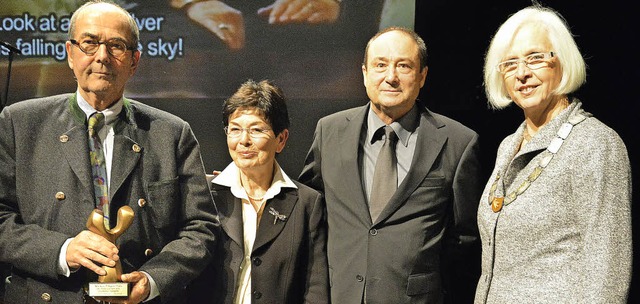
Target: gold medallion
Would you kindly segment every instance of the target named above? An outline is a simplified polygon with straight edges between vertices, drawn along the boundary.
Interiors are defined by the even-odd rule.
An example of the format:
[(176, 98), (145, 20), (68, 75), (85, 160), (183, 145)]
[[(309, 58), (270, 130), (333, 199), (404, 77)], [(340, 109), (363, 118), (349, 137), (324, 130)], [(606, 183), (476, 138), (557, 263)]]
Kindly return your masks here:
[(493, 199), (491, 203), (491, 207), (493, 211), (493, 212), (497, 213), (497, 212), (501, 211), (501, 210), (503, 206), (504, 197), (497, 197)]

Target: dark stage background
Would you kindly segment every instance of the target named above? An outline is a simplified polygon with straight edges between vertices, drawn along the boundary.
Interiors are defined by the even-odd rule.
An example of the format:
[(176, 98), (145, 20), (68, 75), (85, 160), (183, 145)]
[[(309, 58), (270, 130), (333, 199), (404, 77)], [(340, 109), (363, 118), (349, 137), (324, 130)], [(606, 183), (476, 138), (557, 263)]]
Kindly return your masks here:
[[(206, 31), (178, 17), (168, 17), (166, 24), (177, 24), (174, 28), (164, 28), (163, 37), (172, 41), (182, 38), (186, 43), (184, 56), (171, 59), (143, 55), (141, 67), (127, 88), (129, 96), (182, 117), (190, 123), (201, 145), (206, 171), (221, 170), (230, 162), (221, 120), (221, 103), (247, 78), (258, 80), (269, 78), (281, 86), (287, 96), (292, 123), (288, 145), (277, 160), (291, 177), (297, 177), (311, 142), (316, 122), (322, 116), (367, 102), (360, 67), (366, 41), (376, 30), (376, 21), (381, 9), (380, 1), (343, 0), (344, 14), (337, 24), (320, 28), (298, 27), (285, 34), (276, 29), (264, 29), (257, 20), (248, 31), (252, 38), (246, 48), (259, 51), (251, 55), (246, 51), (230, 53)], [(497, 146), (504, 137), (512, 133), (523, 119), (521, 110), (515, 106), (499, 111), (488, 110), (482, 82), (483, 56), (493, 33), (508, 16), (532, 2), (521, 0), (499, 1), (474, 1), (418, 0), (416, 4), (415, 30), (424, 38), (429, 50), (427, 82), (420, 95), (431, 110), (455, 118), (480, 133), (482, 147), (483, 179), (488, 178), (494, 163)], [(634, 186), (638, 184), (638, 141), (633, 132), (632, 122), (637, 107), (634, 91), (640, 78), (635, 60), (640, 51), (637, 45), (639, 22), (632, 5), (621, 0), (593, 3), (581, 1), (549, 0), (540, 2), (556, 9), (566, 18), (588, 65), (587, 84), (575, 95), (584, 102), (585, 108), (620, 134), (628, 148), (634, 177)], [(75, 87), (66, 64), (43, 64), (36, 59), (18, 59), (13, 64), (9, 103), (33, 97), (74, 91)], [(629, 303), (638, 303), (640, 288), (636, 261)], [(0, 54), (0, 88), (4, 88), (7, 60), (5, 54)], [(639, 232), (640, 211), (634, 208), (634, 237)], [(34, 88), (32, 84), (39, 79), (48, 84)], [(639, 253), (638, 236), (634, 238), (634, 251)], [(145, 0), (140, 5), (133, 9), (144, 9)], [(5, 33), (0, 32), (0, 40), (6, 40)], [(638, 198), (637, 185), (633, 197)]]

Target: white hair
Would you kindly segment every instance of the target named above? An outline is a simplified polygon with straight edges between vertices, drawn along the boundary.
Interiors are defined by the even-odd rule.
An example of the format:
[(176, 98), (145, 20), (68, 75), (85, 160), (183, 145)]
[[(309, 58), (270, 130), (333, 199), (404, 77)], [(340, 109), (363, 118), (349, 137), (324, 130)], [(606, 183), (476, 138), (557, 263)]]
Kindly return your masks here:
[(503, 59), (509, 49), (518, 30), (527, 25), (539, 26), (546, 31), (555, 56), (562, 67), (562, 79), (553, 94), (565, 95), (575, 91), (586, 82), (586, 65), (581, 54), (565, 21), (560, 14), (553, 10), (539, 5), (535, 5), (523, 9), (512, 15), (502, 24), (493, 37), (485, 58), (484, 71), (484, 77), (485, 91), (490, 105), (497, 110), (509, 105), (512, 101), (505, 87), (503, 75), (498, 71), (497, 66)]

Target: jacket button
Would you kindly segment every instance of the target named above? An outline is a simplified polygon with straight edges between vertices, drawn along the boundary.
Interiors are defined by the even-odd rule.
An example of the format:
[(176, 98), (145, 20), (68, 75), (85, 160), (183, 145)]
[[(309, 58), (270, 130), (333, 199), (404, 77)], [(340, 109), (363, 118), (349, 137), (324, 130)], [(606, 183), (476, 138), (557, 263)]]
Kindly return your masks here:
[(64, 134), (60, 136), (59, 139), (60, 142), (64, 143), (68, 142), (69, 138), (68, 135)]
[(258, 291), (254, 291), (253, 294), (254, 298), (256, 299), (260, 299), (262, 297), (262, 293)]
[(144, 207), (146, 204), (147, 203), (145, 199), (144, 198), (140, 198), (137, 203), (139, 203), (137, 204), (141, 207)]
[(141, 147), (137, 144), (135, 144), (132, 146), (132, 150), (136, 153), (139, 153), (141, 151)]
[(253, 260), (253, 264), (256, 266), (260, 266), (262, 262), (260, 258), (254, 258)]
[(58, 192), (55, 194), (55, 198), (59, 201), (64, 200), (66, 198), (66, 194), (65, 196), (64, 192)]
[(147, 256), (148, 257), (152, 255), (153, 254), (153, 250), (151, 249), (146, 249), (144, 253), (146, 257)]
[(370, 235), (375, 236), (379, 233), (378, 232), (377, 229), (374, 228), (369, 231), (370, 233)]
[(41, 295), (41, 299), (46, 302), (51, 302), (52, 299), (50, 294), (48, 293), (44, 293)]
[(357, 275), (356, 278), (357, 281), (360, 282), (364, 281), (364, 277), (360, 275)]

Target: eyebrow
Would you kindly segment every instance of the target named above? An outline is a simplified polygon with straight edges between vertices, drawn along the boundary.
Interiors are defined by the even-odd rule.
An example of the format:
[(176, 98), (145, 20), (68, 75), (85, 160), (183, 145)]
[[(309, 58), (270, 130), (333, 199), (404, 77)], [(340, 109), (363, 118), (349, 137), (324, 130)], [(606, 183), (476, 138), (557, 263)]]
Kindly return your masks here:
[[(250, 127), (255, 126), (260, 126), (264, 125), (269, 126), (269, 125), (267, 122), (263, 121), (256, 121), (248, 123), (249, 128)], [(241, 127), (241, 126), (239, 123), (231, 121), (229, 121), (228, 124), (229, 126), (233, 125)]]
[(380, 57), (376, 57), (372, 58), (372, 60), (389, 61), (397, 61), (395, 62), (402, 61), (409, 61), (413, 62), (412, 58), (408, 57), (396, 57), (392, 60), (388, 57), (378, 56)]
[(85, 32), (81, 34), (80, 35), (81, 38), (88, 37), (93, 39), (97, 39), (99, 37), (96, 35), (91, 33)]
[[(521, 57), (526, 57), (533, 54), (540, 53), (544, 53), (547, 51), (541, 50), (537, 49), (539, 48), (535, 48), (530, 50), (529, 50)], [(519, 56), (517, 55), (511, 54), (507, 56), (504, 57), (509, 58), (505, 60), (511, 60), (519, 58)]]
[(377, 62), (383, 62), (386, 64), (394, 64), (392, 65), (401, 64), (405, 64), (414, 67), (419, 65), (419, 62), (417, 62), (408, 57), (397, 57), (392, 60), (387, 57), (374, 57), (370, 62), (371, 65), (373, 65)]

